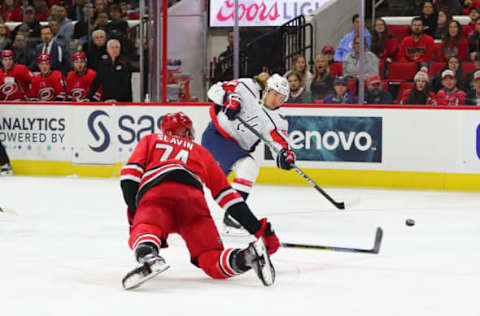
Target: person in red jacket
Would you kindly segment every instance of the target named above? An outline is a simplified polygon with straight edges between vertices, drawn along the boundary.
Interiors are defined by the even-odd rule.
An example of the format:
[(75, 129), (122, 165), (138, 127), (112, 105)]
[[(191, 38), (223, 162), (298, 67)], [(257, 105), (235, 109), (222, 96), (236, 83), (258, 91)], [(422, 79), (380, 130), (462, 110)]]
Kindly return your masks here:
[(20, 7), (16, 6), (15, 2), (17, 2), (14, 0), (4, 0), (0, 11), (6, 23), (7, 22), (22, 22), (23, 18), (23, 16), (22, 11)]
[(451, 20), (448, 25), (448, 33), (447, 37), (442, 40), (442, 42), (439, 53), (436, 57), (436, 61), (445, 61), (451, 57), (458, 57), (462, 61), (467, 60), (468, 56), (468, 42), (462, 34), (462, 28), (460, 23), (455, 20)]
[(30, 98), (34, 100), (47, 101), (64, 101), (66, 98), (65, 83), (62, 74), (58, 70), (52, 71), (51, 68), (51, 60), (49, 54), (40, 54), (37, 58), (38, 66), (41, 72), (33, 78), (31, 91)]
[(390, 61), (395, 60), (398, 53), (399, 46), (399, 42), (397, 38), (392, 34), (388, 34), (388, 28), (385, 21), (381, 18), (377, 18), (375, 21), (375, 26), (372, 34), (371, 51), (376, 54), (380, 61)]
[[(224, 173), (216, 161), (206, 148), (193, 142), (194, 132), (192, 121), (182, 112), (165, 114), (160, 122), (161, 133), (148, 135), (142, 138), (121, 172), (121, 186), (124, 199), (128, 207), (128, 218), (130, 226), (129, 245), (134, 252), (139, 265), (125, 276), (122, 282), (125, 289), (132, 289), (165, 270), (169, 267), (159, 254), (160, 248), (166, 248), (169, 234), (178, 233), (184, 239), (190, 254), (192, 264), (200, 268), (209, 276), (216, 279), (225, 279), (244, 273), (253, 268), (265, 286), (273, 285), (275, 278), (275, 272), (269, 256), (278, 250), (280, 243), (266, 218), (258, 220), (249, 208), (240, 194), (230, 186)], [(217, 204), (229, 212), (250, 234), (258, 238), (245, 249), (233, 248), (225, 249), (212, 217), (203, 192), (203, 185), (208, 187)]]
[(398, 61), (405, 62), (418, 62), (418, 63), (431, 61), (433, 54), (434, 41), (433, 38), (423, 33), (423, 22), (421, 18), (417, 17), (412, 19), (411, 25), (411, 29), (412, 35), (405, 37), (402, 41), (399, 48)]
[[(67, 95), (69, 99), (75, 102), (83, 102), (89, 92), (90, 86), (92, 82), (96, 75), (95, 71), (87, 68), (87, 58), (83, 52), (78, 52), (72, 55), (72, 59), (74, 70), (67, 75), (66, 82)], [(99, 102), (101, 101), (101, 94), (102, 90), (101, 86), (93, 96), (92, 99)]]
[(466, 95), (464, 91), (458, 89), (456, 85), (457, 83), (454, 72), (449, 69), (442, 71), (442, 82), (443, 88), (435, 95), (435, 99), (434, 104), (441, 106), (452, 106), (465, 105)]
[(5, 101), (15, 101), (24, 100), (30, 94), (30, 86), (34, 77), (34, 75), (25, 65), (15, 64), (13, 51), (7, 49), (2, 51), (1, 56), (1, 65), (0, 74), (2, 78), (1, 85), (1, 99)]

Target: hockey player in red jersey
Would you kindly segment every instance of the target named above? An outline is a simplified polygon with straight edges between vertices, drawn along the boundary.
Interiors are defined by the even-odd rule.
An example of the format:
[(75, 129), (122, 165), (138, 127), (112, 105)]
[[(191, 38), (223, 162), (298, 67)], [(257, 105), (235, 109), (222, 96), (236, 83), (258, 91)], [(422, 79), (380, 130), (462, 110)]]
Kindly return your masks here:
[[(67, 76), (66, 80), (67, 94), (69, 99), (75, 102), (79, 102), (84, 101), (89, 91), (91, 83), (96, 76), (96, 72), (92, 69), (87, 69), (87, 58), (83, 52), (78, 52), (72, 55), (72, 59), (74, 70), (70, 72)], [(93, 96), (92, 100), (97, 101), (101, 101), (101, 95), (102, 91), (101, 86)]]
[(47, 54), (40, 54), (37, 58), (38, 66), (41, 72), (33, 78), (31, 91), (30, 98), (34, 100), (47, 101), (64, 101), (66, 98), (65, 83), (62, 74), (58, 70), (51, 71), (51, 57)]
[(31, 84), (34, 74), (24, 65), (15, 64), (13, 51), (7, 49), (2, 51), (1, 56), (1, 63), (2, 65), (0, 71), (0, 98), (4, 101), (16, 101), (25, 100), (29, 93)]
[[(268, 255), (276, 252), (280, 245), (279, 241), (266, 218), (258, 220), (250, 210), (239, 193), (232, 189), (227, 180), (225, 175), (207, 149), (192, 141), (194, 134), (191, 120), (181, 112), (165, 115), (161, 122), (162, 133), (147, 135), (141, 139), (128, 162), (121, 170), (121, 185), (124, 198), (128, 206), (128, 215), (130, 226), (129, 246), (134, 250), (139, 265), (125, 276), (122, 283), (127, 290), (133, 288), (164, 271), (169, 267), (159, 253), (160, 248), (167, 247), (167, 238), (170, 233), (178, 233), (185, 241), (191, 257), (191, 262), (212, 278), (225, 279), (245, 272), (253, 268), (265, 286), (274, 284), (275, 272)], [(225, 209), (257, 239), (244, 249), (224, 248), (204, 196), (202, 184), (209, 188), (217, 203)]]

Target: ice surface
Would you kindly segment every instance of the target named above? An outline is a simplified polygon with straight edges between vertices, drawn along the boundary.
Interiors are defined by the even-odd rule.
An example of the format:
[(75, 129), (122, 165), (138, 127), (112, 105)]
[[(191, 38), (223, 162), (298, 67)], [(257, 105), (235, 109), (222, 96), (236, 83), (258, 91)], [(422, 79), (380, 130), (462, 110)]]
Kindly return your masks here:
[[(271, 258), (277, 270), (276, 284), (265, 288), (252, 272), (227, 280), (212, 280), (191, 264), (183, 242), (177, 235), (169, 238), (170, 248), (161, 252), (172, 268), (133, 291), (122, 290), (121, 279), (136, 264), (127, 244), (128, 234), (125, 210), (118, 179), (97, 179), (30, 177), (0, 177), (0, 206), (9, 210), (0, 215), (0, 314), (7, 316), (80, 315), (127, 316), (176, 315), (330, 315), (382, 315), (480, 315), (480, 193), (421, 191), (325, 188), (335, 199), (353, 203), (348, 210), (340, 211), (333, 208), (320, 194), (310, 187), (255, 186), (249, 204), (259, 217), (268, 216), (282, 241), (349, 247), (372, 248), (376, 226), (381, 226), (385, 233), (380, 255), (332, 252), (320, 250), (281, 249)], [(229, 237), (224, 239), (226, 245), (244, 247), (248, 238)], [(408, 217), (416, 220), (416, 226), (407, 227), (404, 222)], [(220, 221), (222, 214), (218, 208), (213, 208), (214, 218)]]

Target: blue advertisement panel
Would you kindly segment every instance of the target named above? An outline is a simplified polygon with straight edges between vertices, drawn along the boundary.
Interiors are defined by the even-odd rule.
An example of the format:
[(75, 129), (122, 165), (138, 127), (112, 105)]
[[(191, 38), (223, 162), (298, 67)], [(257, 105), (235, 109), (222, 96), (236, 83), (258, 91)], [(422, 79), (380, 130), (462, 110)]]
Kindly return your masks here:
[[(355, 162), (382, 163), (382, 117), (356, 117), (334, 116), (288, 116), (289, 128), (289, 133), (292, 147), (296, 154), (297, 160), (318, 161)], [(270, 153), (266, 153), (265, 159), (271, 157)]]

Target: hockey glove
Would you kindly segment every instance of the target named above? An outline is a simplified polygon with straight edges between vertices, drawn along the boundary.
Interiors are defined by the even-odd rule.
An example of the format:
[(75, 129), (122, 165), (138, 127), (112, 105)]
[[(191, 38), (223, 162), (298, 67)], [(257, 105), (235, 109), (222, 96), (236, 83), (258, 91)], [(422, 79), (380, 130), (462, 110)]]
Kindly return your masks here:
[(271, 228), (271, 224), (266, 220), (268, 219), (264, 218), (260, 220), (261, 227), (254, 235), (257, 239), (261, 237), (262, 237), (266, 245), (268, 254), (272, 254), (276, 252), (280, 246), (280, 242), (274, 231)]
[(293, 165), (295, 162), (296, 157), (294, 152), (291, 150), (285, 148), (281, 150), (277, 156), (276, 162), (278, 167), (285, 170), (289, 170), (293, 168)]
[(240, 112), (241, 102), (242, 101), (240, 95), (236, 93), (228, 93), (230, 94), (225, 94), (224, 100), (224, 104), (222, 110), (228, 118), (230, 120), (234, 120), (237, 114)]

